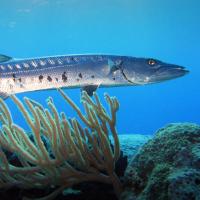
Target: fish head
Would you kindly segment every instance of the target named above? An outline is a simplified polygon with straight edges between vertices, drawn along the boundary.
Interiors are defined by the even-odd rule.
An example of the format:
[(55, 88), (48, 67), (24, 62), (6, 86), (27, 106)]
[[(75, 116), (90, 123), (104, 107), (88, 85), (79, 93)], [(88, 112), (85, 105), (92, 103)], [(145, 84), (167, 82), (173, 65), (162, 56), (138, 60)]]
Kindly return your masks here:
[(146, 84), (157, 83), (181, 77), (188, 73), (189, 71), (184, 67), (177, 65), (165, 63), (159, 60), (150, 58), (136, 58), (128, 57), (123, 60), (123, 61), (121, 65), (121, 71), (124, 77), (129, 83), (130, 84), (142, 85)]

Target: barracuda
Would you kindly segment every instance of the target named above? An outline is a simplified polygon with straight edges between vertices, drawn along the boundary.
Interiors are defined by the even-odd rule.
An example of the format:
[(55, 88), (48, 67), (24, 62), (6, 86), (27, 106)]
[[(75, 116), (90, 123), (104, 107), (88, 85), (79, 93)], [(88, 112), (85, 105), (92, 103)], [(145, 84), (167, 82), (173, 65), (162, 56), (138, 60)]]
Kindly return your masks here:
[(20, 59), (14, 59), (8, 56), (0, 55), (0, 97), (5, 99), (11, 94), (21, 93), (23, 92), (41, 90), (59, 88), (75, 88), (79, 87), (86, 91), (90, 96), (99, 87), (127, 86), (138, 85), (142, 85), (156, 83), (176, 78), (184, 75), (189, 72), (183, 67), (176, 65), (165, 63), (156, 59), (146, 58), (138, 58), (127, 56), (103, 55), (75, 55), (57, 56), (36, 58)]

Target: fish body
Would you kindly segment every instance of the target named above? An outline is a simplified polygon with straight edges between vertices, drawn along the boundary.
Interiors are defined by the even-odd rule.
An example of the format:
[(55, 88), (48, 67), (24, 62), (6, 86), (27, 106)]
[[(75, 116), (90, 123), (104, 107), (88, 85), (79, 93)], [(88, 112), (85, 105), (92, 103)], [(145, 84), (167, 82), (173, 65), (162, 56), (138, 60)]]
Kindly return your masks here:
[(12, 94), (20, 93), (30, 91), (42, 90), (58, 88), (75, 88), (79, 87), (87, 91), (90, 96), (98, 87), (128, 86), (131, 85), (141, 85), (155, 83), (185, 75), (188, 71), (183, 67), (165, 63), (156, 59), (138, 58), (127, 56), (103, 55), (73, 55), (55, 56), (24, 59), (14, 59), (8, 56), (0, 55), (0, 97), (5, 98)]

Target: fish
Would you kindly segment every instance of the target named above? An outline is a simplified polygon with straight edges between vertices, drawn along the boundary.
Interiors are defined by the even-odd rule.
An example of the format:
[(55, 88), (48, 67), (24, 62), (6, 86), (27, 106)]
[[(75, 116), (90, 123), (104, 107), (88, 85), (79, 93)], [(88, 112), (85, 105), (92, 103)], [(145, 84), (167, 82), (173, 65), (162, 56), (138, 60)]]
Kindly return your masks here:
[(157, 59), (115, 55), (87, 54), (81, 55), (68, 55), (54, 56), (30, 58), (19, 59), (4, 55), (0, 55), (0, 97), (5, 99), (12, 94), (21, 93), (31, 91), (43, 90), (61, 88), (80, 88), (85, 91), (91, 96), (96, 89), (100, 87), (134, 86), (157, 83), (183, 76), (189, 72), (186, 68), (178, 65), (166, 63)]

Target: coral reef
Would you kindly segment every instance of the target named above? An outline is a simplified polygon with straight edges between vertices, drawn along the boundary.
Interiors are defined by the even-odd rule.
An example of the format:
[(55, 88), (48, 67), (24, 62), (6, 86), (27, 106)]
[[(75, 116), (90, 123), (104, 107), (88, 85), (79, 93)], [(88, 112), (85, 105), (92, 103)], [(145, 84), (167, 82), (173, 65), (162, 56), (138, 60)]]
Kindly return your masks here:
[[(25, 130), (14, 123), (9, 109), (5, 102), (0, 99), (0, 121), (2, 125), (0, 132), (0, 198), (5, 200), (13, 198), (18, 199), (22, 199), (25, 195), (24, 200), (31, 198), (35, 198), (38, 200), (62, 199), (68, 200), (72, 199), (77, 200), (109, 199), (134, 200), (196, 200), (200, 199), (200, 126), (189, 123), (183, 123), (171, 124), (157, 131), (154, 137), (150, 136), (134, 135), (117, 135), (116, 126), (116, 113), (119, 107), (119, 104), (116, 98), (105, 95), (106, 101), (110, 108), (110, 112), (102, 105), (97, 94), (94, 94), (94, 100), (83, 91), (81, 101), (84, 107), (85, 113), (61, 90), (58, 90), (64, 99), (75, 111), (81, 120), (67, 118), (64, 112), (58, 113), (52, 98), (49, 98), (47, 102), (48, 108), (44, 108), (41, 104), (30, 99), (24, 97), (24, 103), (15, 96), (10, 96), (21, 112), (31, 131), (30, 134)], [(12, 191), (8, 197), (4, 192), (1, 197), (1, 191), (8, 190)], [(130, 162), (127, 168), (127, 157)], [(121, 149), (120, 151), (119, 137), (121, 144)], [(116, 195), (113, 195), (113, 188)], [(17, 198), (12, 194), (16, 194)]]
[(124, 184), (124, 191), (121, 196), (121, 200), (172, 200), (195, 200), (200, 199), (200, 126), (188, 123), (171, 124), (159, 130), (158, 131), (153, 139), (147, 142), (133, 159), (128, 166), (125, 173)]
[[(24, 97), (25, 105), (14, 95), (10, 97), (18, 107), (25, 119), (31, 130), (31, 134), (29, 137), (25, 130), (14, 123), (10, 112), (4, 101), (0, 99), (0, 118), (2, 125), (0, 132), (0, 188), (18, 187), (23, 189), (40, 188), (55, 188), (55, 191), (45, 197), (37, 199), (52, 199), (66, 188), (88, 181), (94, 181), (113, 185), (115, 192), (119, 197), (121, 190), (121, 184), (115, 172), (115, 165), (120, 156), (120, 150), (119, 141), (115, 127), (116, 123), (116, 113), (119, 107), (119, 104), (116, 98), (105, 95), (105, 98), (110, 108), (110, 116), (106, 111), (96, 94), (94, 94), (95, 102), (83, 91), (81, 99), (86, 114), (84, 115), (74, 102), (61, 90), (59, 90), (64, 99), (68, 102), (77, 113), (81, 120), (87, 127), (83, 128), (77, 119), (68, 119), (63, 111), (59, 114), (51, 97), (47, 102), (49, 109), (44, 108), (38, 103)], [(8, 155), (15, 155), (15, 162), (10, 162)], [(113, 138), (113, 146), (109, 141), (109, 132)]]

